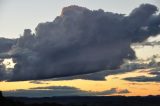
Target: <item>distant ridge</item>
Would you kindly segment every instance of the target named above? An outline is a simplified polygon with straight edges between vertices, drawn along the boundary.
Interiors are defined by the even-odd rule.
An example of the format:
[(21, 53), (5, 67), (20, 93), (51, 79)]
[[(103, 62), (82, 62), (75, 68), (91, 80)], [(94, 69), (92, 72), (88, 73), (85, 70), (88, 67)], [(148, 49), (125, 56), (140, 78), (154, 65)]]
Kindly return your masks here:
[[(37, 98), (13, 97), (8, 97), (7, 100), (15, 101), (17, 103), (18, 100), (19, 102), (25, 104), (20, 106), (119, 106), (117, 105), (124, 106), (160, 106), (160, 96), (155, 96), (149, 95), (151, 96), (135, 96), (131, 97), (119, 96), (71, 96), (65, 97), (61, 96), (57, 97), (51, 97)], [(0, 105), (1, 106), (1, 103)]]

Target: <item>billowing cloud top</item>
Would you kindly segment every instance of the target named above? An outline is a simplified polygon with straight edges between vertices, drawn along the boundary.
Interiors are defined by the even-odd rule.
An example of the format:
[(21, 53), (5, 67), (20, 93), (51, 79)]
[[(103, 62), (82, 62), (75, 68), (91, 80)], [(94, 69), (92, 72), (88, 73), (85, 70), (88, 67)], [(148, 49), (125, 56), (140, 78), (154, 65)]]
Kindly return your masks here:
[(160, 33), (160, 15), (155, 14), (158, 9), (154, 5), (146, 4), (142, 4), (140, 7), (136, 8), (127, 16), (110, 12), (105, 12), (101, 9), (92, 11), (86, 8), (77, 6), (71, 6), (63, 8), (61, 15), (55, 18), (53, 22), (40, 23), (36, 28), (35, 34), (32, 34), (31, 30), (29, 29), (24, 30), (24, 34), (18, 39), (17, 43), (13, 45), (11, 49), (4, 53), (1, 52), (0, 59), (8, 58), (12, 58), (16, 64), (13, 70), (8, 72), (4, 68), (2, 63), (0, 69), (0, 80), (26, 80), (37, 79), (54, 78), (68, 76), (83, 74), (91, 73), (103, 70), (110, 70), (119, 68), (123, 64), (123, 60), (127, 59), (131, 60), (136, 58), (135, 53), (131, 47), (131, 43), (142, 42), (151, 36), (155, 36)]

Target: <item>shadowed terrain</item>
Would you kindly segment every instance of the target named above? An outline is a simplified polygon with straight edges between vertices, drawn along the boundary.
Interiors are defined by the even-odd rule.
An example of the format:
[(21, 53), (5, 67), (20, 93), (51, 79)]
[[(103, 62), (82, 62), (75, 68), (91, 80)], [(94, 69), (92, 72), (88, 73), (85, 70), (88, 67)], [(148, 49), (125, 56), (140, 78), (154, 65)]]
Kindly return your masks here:
[(91, 97), (83, 96), (79, 96), (73, 97), (75, 96), (68, 97), (62, 96), (64, 97), (58, 96), (60, 97), (50, 97), (38, 98), (34, 98), (16, 97), (6, 97), (6, 98), (2, 96), (2, 93), (0, 93), (0, 106), (118, 106), (116, 105), (125, 106), (160, 106), (160, 96), (148, 96), (144, 97), (136, 96), (132, 97), (116, 96), (89, 96)]

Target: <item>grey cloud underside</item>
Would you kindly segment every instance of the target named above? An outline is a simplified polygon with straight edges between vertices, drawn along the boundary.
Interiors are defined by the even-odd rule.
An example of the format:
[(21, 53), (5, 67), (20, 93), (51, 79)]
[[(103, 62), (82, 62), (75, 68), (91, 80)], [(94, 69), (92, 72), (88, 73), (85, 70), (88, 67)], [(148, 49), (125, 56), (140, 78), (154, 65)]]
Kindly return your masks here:
[[(1, 58), (13, 58), (16, 64), (14, 69), (8, 73), (4, 71), (0, 71), (0, 80), (7, 80), (11, 81), (20, 80), (29, 80), (38, 79), (55, 78), (69, 76), (85, 74), (96, 72), (103, 70), (114, 70), (119, 68), (123, 64), (123, 60), (127, 59), (131, 60), (136, 58), (134, 50), (130, 47), (132, 43), (142, 42), (151, 36), (155, 36), (160, 33), (160, 15), (155, 13), (157, 12), (157, 8), (155, 6), (148, 4), (142, 4), (140, 7), (136, 8), (127, 16), (110, 12), (105, 12), (101, 9), (92, 11), (86, 8), (77, 6), (71, 6), (63, 8), (61, 15), (55, 18), (55, 20), (51, 22), (41, 23), (36, 27), (35, 34), (31, 34), (31, 30), (27, 29), (24, 32), (23, 36), (20, 37), (15, 45), (7, 52), (0, 55)], [(0, 70), (4, 70), (1, 67)]]
[(124, 78), (124, 80), (132, 81), (139, 82), (160, 82), (160, 60), (159, 62), (160, 56), (158, 55), (153, 55), (152, 57), (146, 60), (150, 60), (149, 59), (152, 60), (147, 64), (145, 64), (141, 65), (143, 64), (139, 65), (147, 68), (151, 70), (146, 71), (145, 69), (145, 73), (146, 72), (151, 75), (153, 75), (151, 77), (147, 76), (143, 76), (131, 77)]
[(63, 77), (48, 79), (51, 81), (62, 80), (66, 80), (81, 79), (90, 80), (99, 81), (103, 81), (107, 80), (107, 76), (112, 75), (124, 73), (132, 71), (138, 69), (143, 69), (150, 68), (149, 64), (133, 63), (126, 63), (122, 65), (120, 69), (112, 70), (106, 70), (98, 72), (91, 73), (87, 74), (76, 75), (67, 77)]
[(48, 83), (36, 80), (33, 80), (28, 83), (39, 84), (50, 84)]
[(25, 96), (30, 97), (43, 97), (47, 96), (45, 97), (60, 96), (91, 96), (104, 95), (119, 94), (124, 94), (129, 93), (131, 92), (126, 89), (123, 89), (119, 90), (116, 88), (112, 88), (108, 90), (98, 92), (90, 91), (85, 91), (78, 88), (66, 86), (51, 86), (47, 87), (42, 87), (32, 88), (28, 90), (20, 89), (22, 90), (10, 91), (6, 91), (2, 93), (6, 96), (14, 96), (21, 97)]
[[(160, 62), (155, 61), (158, 59), (159, 59), (159, 55), (154, 55), (150, 57), (145, 59), (137, 59), (127, 62), (126, 62), (122, 65), (121, 65), (119, 69), (113, 70), (103, 70), (99, 72), (97, 72), (86, 74), (76, 75), (72, 76), (64, 77), (55, 78), (42, 80), (38, 80), (38, 83), (46, 83), (42, 81), (50, 81), (65, 80), (83, 79), (88, 80), (100, 81), (104, 81), (107, 80), (107, 76), (112, 75), (125, 73), (140, 69), (158, 69), (156, 68), (160, 67)], [(36, 84), (37, 82), (37, 80), (33, 81), (35, 80), (29, 82), (32, 83)], [(154, 72), (156, 72), (155, 70)]]
[(158, 67), (157, 67), (148, 71), (148, 73), (151, 75), (155, 75), (151, 77), (145, 76), (130, 77), (124, 78), (124, 80), (132, 81), (139, 82), (160, 82), (160, 66)]
[(146, 72), (151, 75), (153, 76), (143, 76), (129, 77), (123, 79), (125, 80), (139, 82), (160, 82), (160, 60), (159, 62), (160, 56), (158, 55), (154, 55), (150, 58), (146, 60), (149, 61), (147, 60), (152, 60), (147, 64), (141, 64), (140, 66), (144, 67), (145, 68), (149, 69), (147, 72), (146, 69), (144, 73), (146, 73)]
[(145, 76), (131, 77), (125, 78), (124, 80), (132, 81), (137, 82), (160, 82), (160, 76), (158, 75), (159, 76), (149, 77)]

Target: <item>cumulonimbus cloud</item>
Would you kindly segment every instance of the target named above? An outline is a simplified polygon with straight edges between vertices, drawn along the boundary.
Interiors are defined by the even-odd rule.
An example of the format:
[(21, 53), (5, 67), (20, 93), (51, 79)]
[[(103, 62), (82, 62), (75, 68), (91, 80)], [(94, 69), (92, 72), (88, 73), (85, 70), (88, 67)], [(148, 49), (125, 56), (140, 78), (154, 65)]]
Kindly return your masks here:
[(142, 42), (151, 36), (157, 36), (160, 32), (160, 15), (155, 13), (159, 10), (154, 5), (148, 4), (143, 4), (136, 8), (127, 16), (120, 14), (109, 12), (105, 12), (101, 9), (92, 11), (86, 8), (77, 6), (71, 6), (63, 8), (61, 15), (55, 18), (55, 20), (51, 22), (41, 23), (37, 26), (34, 35), (29, 28), (25, 30), (23, 36), (21, 36), (8, 52), (2, 53), (0, 55), (0, 59), (8, 58), (12, 58), (16, 64), (13, 70), (9, 72), (9, 73), (5, 71), (4, 67), (0, 67), (0, 79), (13, 81), (14, 80), (24, 80), (54, 78), (84, 74), (96, 72), (103, 70), (110, 70), (117, 69), (123, 64), (123, 60), (127, 59), (131, 60), (136, 58), (134, 50), (131, 48), (131, 44), (139, 42)]

